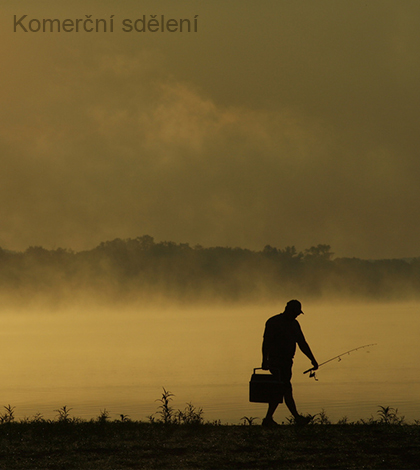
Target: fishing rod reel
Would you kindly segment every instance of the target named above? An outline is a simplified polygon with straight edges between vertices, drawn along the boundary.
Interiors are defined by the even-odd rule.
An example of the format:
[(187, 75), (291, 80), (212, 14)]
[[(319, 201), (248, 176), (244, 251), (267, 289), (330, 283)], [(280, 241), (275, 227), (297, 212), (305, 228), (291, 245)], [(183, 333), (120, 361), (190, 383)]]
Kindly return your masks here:
[(309, 378), (314, 378), (316, 382), (317, 381), (319, 380), (316, 376), (316, 371), (311, 369), (310, 372)]

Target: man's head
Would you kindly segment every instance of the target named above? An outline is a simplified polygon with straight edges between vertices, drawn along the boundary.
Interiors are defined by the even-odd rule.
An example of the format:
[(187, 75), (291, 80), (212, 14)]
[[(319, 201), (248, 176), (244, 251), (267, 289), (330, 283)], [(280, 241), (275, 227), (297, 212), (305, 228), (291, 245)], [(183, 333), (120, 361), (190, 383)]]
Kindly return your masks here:
[(301, 308), (301, 303), (297, 300), (294, 299), (287, 302), (285, 309), (285, 313), (293, 318), (295, 318), (301, 314), (303, 314), (303, 312)]

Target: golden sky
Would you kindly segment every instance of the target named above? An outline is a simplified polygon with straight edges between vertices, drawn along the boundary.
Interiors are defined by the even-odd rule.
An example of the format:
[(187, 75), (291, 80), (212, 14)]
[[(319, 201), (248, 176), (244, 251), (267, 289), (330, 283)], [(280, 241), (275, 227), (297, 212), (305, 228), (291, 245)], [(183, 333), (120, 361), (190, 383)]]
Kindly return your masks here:
[[(159, 240), (262, 249), (267, 243), (281, 248), (293, 244), (300, 250), (321, 243), (330, 244), (336, 255), (375, 258), (420, 256), (420, 183), (420, 2), (416, 0), (254, 0), (42, 1), (4, 0), (0, 9), (0, 122), (0, 247), (21, 250), (33, 245), (56, 248), (90, 249), (105, 240), (150, 235)], [(14, 33), (14, 14), (27, 26), (32, 19), (100, 19), (113, 20), (113, 32), (25, 32), (19, 25)], [(122, 20), (143, 17), (197, 20), (197, 32), (122, 32)]]

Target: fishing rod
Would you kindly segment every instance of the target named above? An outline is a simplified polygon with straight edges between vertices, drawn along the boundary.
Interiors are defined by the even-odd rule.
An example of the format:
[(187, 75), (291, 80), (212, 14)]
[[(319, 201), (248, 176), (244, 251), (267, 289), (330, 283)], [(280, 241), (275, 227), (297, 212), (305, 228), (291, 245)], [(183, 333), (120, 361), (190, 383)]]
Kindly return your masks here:
[[(374, 346), (378, 343), (374, 343), (372, 344), (364, 345), (350, 350), (345, 352), (326, 361), (318, 365), (318, 368), (336, 359), (338, 359), (338, 361), (341, 361), (341, 357), (345, 355), (349, 355), (351, 353), (360, 349), (366, 348), (372, 346)], [(309, 372), (311, 372), (310, 374), (310, 378), (314, 377), (316, 381), (317, 379), (315, 373), (316, 368), (311, 368), (303, 372), (305, 374)]]

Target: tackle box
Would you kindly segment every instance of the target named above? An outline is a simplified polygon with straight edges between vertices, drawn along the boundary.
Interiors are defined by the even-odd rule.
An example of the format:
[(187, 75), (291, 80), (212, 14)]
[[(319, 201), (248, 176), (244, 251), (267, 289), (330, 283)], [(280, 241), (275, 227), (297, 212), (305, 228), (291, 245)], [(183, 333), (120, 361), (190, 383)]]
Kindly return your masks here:
[(262, 368), (254, 368), (249, 384), (249, 402), (267, 403), (276, 401), (283, 404), (283, 387), (280, 378), (266, 372), (258, 373), (255, 371), (262, 370)]

